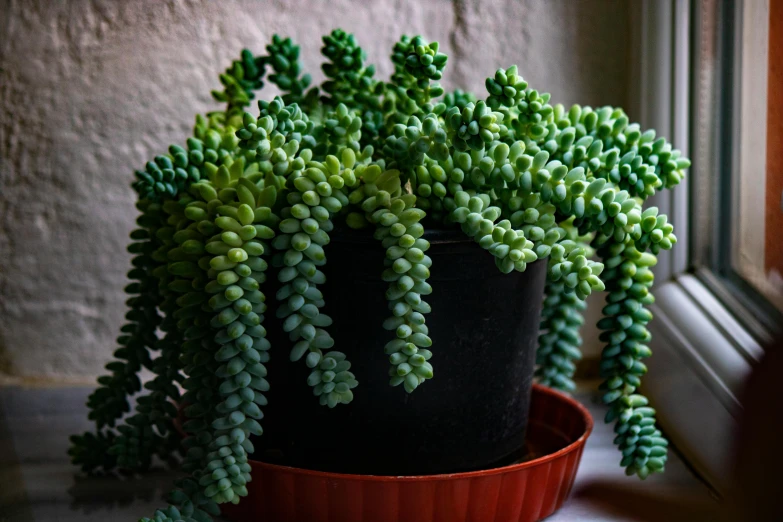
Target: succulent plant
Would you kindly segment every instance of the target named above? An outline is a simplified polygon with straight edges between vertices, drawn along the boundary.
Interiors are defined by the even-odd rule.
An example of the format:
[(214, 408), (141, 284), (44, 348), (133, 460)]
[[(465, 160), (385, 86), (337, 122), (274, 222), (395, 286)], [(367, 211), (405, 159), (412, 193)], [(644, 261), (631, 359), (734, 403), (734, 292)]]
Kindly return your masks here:
[[(690, 163), (667, 142), (632, 123), (620, 108), (551, 105), (550, 95), (531, 88), (514, 66), (498, 69), (487, 81), (484, 97), (461, 91), (445, 94), (439, 83), (448, 58), (421, 37), (402, 37), (392, 50), (393, 74), (388, 82), (377, 80), (354, 36), (337, 29), (323, 39), (325, 83), (310, 88), (310, 76), (302, 73), (298, 45), (275, 36), (263, 57), (245, 51), (220, 78), (225, 89), (212, 93), (227, 108), (197, 118), (194, 134), (183, 147), (173, 145), (135, 174), (140, 214), (129, 251), (134, 254), (127, 319), (115, 356), (88, 402), (97, 432), (72, 437), (71, 456), (84, 470), (145, 469), (155, 455), (168, 458), (179, 447), (188, 476), (180, 481), (169, 506), (146, 521), (204, 521), (219, 512), (218, 503), (236, 502), (248, 492), (250, 435), (261, 435), (270, 345), (262, 320), (273, 297), (263, 294), (267, 277), (277, 277), (281, 284), (274, 309), (290, 339), (290, 360), (304, 361), (310, 372), (306, 380), (320, 403), (330, 408), (349, 403), (360, 388), (346, 356), (330, 335), (331, 319), (322, 312), (325, 251), (335, 224), (371, 229), (387, 254), (378, 276), (389, 284), (386, 295), (391, 313), (382, 326), (391, 332), (385, 350), (390, 362), (389, 383), (411, 394), (433, 376), (436, 367), (427, 326), (430, 260), (422, 220), (461, 229), (492, 256), (500, 272), (524, 271), (529, 263), (546, 258), (548, 273), (536, 374), (543, 384), (570, 392), (579, 348), (584, 301), (593, 291), (609, 291), (599, 326), (602, 332), (601, 388), (627, 473), (644, 477), (664, 469), (667, 443), (655, 425), (655, 412), (637, 391), (649, 355), (651, 288), (657, 253), (677, 243), (671, 224), (653, 207), (643, 209), (645, 198), (679, 183)], [(258, 103), (258, 112), (246, 111), (268, 68), (282, 96)], [(130, 418), (129, 397), (142, 389), (137, 373), (143, 366), (154, 373)], [(175, 400), (187, 405), (181, 446), (174, 430)]]

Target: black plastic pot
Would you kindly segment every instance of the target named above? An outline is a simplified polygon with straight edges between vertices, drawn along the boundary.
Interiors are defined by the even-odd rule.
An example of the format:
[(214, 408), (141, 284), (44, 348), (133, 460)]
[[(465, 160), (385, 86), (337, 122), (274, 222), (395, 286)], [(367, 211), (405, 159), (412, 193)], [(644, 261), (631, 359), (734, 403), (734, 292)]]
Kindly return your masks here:
[(384, 296), (387, 284), (380, 279), (385, 251), (368, 231), (336, 230), (326, 252), (325, 310), (335, 321), (329, 329), (336, 342), (335, 348), (346, 353), (359, 383), (352, 403), (331, 409), (319, 405), (305, 381), (309, 370), (303, 362), (290, 363), (288, 354), (292, 344), (271, 311), (276, 305), (271, 287), (267, 294), (270, 308), (265, 324), (272, 346), (268, 378), (271, 388), (263, 422), (265, 435), (255, 439), (257, 459), (305, 468), (356, 474), (410, 475), (485, 469), (517, 457), (524, 445), (546, 268), (545, 261), (533, 262), (524, 273), (501, 274), (495, 266), (492, 256), (458, 230), (430, 231), (424, 235), (430, 242), (432, 295), (426, 297), (433, 310), (426, 318), (432, 340), (434, 376), (411, 394), (388, 384), (389, 361), (382, 348), (395, 334), (382, 328), (382, 322), (390, 313)]

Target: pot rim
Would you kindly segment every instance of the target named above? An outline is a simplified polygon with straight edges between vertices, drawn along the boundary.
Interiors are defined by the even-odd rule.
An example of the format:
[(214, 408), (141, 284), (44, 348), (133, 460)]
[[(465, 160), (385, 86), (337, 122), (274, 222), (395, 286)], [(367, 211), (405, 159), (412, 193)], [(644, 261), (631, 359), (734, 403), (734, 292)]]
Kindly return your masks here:
[(251, 465), (277, 472), (287, 472), (302, 475), (308, 475), (327, 479), (378, 482), (419, 482), (468, 479), (510, 473), (538, 466), (560, 458), (581, 448), (585, 443), (592, 431), (594, 422), (587, 408), (570, 396), (538, 384), (533, 384), (533, 390), (538, 393), (554, 396), (577, 410), (585, 424), (585, 430), (578, 438), (560, 450), (528, 461), (490, 469), (465, 472), (447, 473), (431, 475), (370, 475), (348, 474), (314, 470), (268, 463), (252, 459), (248, 460)]

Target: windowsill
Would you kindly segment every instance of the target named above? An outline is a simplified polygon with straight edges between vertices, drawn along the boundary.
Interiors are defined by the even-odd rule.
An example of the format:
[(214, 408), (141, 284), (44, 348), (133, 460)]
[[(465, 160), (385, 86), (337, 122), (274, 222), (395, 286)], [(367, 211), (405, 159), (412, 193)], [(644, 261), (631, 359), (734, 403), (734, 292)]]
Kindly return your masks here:
[(658, 412), (658, 418), (663, 430), (697, 472), (718, 492), (725, 493), (729, 487), (728, 481), (732, 455), (731, 446), (738, 429), (738, 420), (742, 412), (741, 397), (745, 381), (763, 351), (741, 324), (733, 317), (708, 288), (692, 275), (682, 275), (655, 290), (656, 302), (653, 308), (655, 319), (648, 325), (653, 337), (650, 344), (654, 356), (646, 361), (649, 370), (642, 387)]
[[(82, 432), (89, 427), (84, 405), (89, 389), (80, 387), (42, 388), (0, 387), (0, 484), (0, 511), (5, 522), (30, 522), (106, 520), (131, 521), (152, 513), (162, 505), (164, 495), (172, 483), (174, 472), (155, 471), (138, 478), (119, 480), (111, 478), (89, 478), (77, 475), (66, 454), (69, 434)], [(712, 506), (709, 490), (672, 451), (665, 474), (652, 476), (645, 482), (626, 477), (618, 464), (619, 456), (612, 442), (613, 429), (601, 421), (605, 411), (595, 398), (596, 382), (581, 382), (576, 396), (591, 412), (596, 422), (594, 430), (587, 443), (571, 497), (560, 511), (548, 519), (549, 522), (608, 522), (637, 520), (637, 515), (648, 513), (645, 503), (660, 508), (667, 505)]]
[(651, 476), (644, 482), (635, 477), (627, 477), (619, 465), (620, 455), (613, 443), (614, 435), (613, 426), (604, 423), (605, 408), (599, 401), (597, 391), (599, 380), (579, 381), (575, 397), (588, 408), (595, 421), (593, 433), (587, 442), (571, 496), (560, 511), (548, 518), (546, 522), (616, 522), (634, 520), (669, 520), (676, 510), (689, 509), (707, 513), (711, 512), (716, 503), (710, 490), (691, 470), (676, 451), (670, 451), (665, 473)]

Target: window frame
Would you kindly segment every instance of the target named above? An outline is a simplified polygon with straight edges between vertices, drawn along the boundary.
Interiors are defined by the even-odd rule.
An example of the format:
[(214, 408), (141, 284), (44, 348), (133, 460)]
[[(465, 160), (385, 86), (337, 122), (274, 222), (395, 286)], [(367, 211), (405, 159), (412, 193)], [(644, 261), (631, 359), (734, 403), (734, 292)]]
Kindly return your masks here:
[[(762, 346), (771, 339), (776, 327), (782, 323), (779, 312), (732, 271), (726, 243), (730, 235), (719, 233), (732, 225), (732, 213), (717, 211), (731, 207), (731, 193), (725, 183), (740, 166), (738, 150), (742, 81), (741, 58), (743, 11), (749, 7), (744, 0), (643, 0), (632, 5), (632, 25), (636, 28), (631, 71), (633, 104), (630, 109), (644, 127), (655, 128), (694, 162), (682, 186), (655, 195), (649, 202), (668, 215), (679, 240), (673, 251), (660, 253), (656, 276), (654, 319), (651, 323), (653, 357), (647, 361), (649, 371), (642, 388), (657, 409), (661, 426), (692, 467), (720, 494), (730, 487), (731, 448), (741, 414), (744, 381), (763, 355)], [(716, 76), (706, 79), (693, 73), (704, 59), (720, 60)], [(699, 29), (711, 23), (711, 41)], [(707, 120), (709, 132), (696, 135), (694, 129), (703, 128)]]
[[(700, 165), (696, 160), (692, 173), (699, 184), (713, 189), (707, 198), (690, 197), (696, 219), (691, 224), (693, 241), (689, 249), (692, 267), (701, 282), (720, 298), (722, 302), (759, 341), (766, 344), (783, 321), (783, 314), (766, 300), (760, 291), (746, 281), (732, 266), (732, 236), (741, 232), (739, 216), (746, 217), (739, 210), (742, 206), (752, 208), (742, 197), (752, 199), (759, 194), (742, 195), (739, 177), (732, 174), (752, 170), (766, 172), (766, 140), (742, 142), (750, 133), (740, 131), (749, 121), (743, 114), (760, 105), (766, 110), (766, 62), (745, 67), (749, 62), (744, 58), (758, 54), (767, 57), (768, 26), (763, 29), (758, 27), (758, 18), (769, 11), (769, 0), (741, 1), (736, 2), (720, 1), (701, 2), (714, 5), (716, 12), (716, 34), (718, 59), (723, 60), (712, 94), (714, 99), (702, 113), (695, 106), (691, 114), (692, 121), (696, 122), (705, 117), (712, 123), (709, 149)], [(698, 61), (700, 49), (697, 42), (690, 54)], [(765, 188), (763, 184), (757, 190), (763, 198)], [(749, 145), (757, 148), (749, 154), (747, 149)], [(694, 8), (696, 19), (701, 14)], [(764, 206), (758, 207), (762, 214), (762, 223)], [(693, 96), (704, 94), (694, 91)], [(701, 231), (701, 237), (693, 229)], [(729, 230), (730, 234), (720, 233)]]

